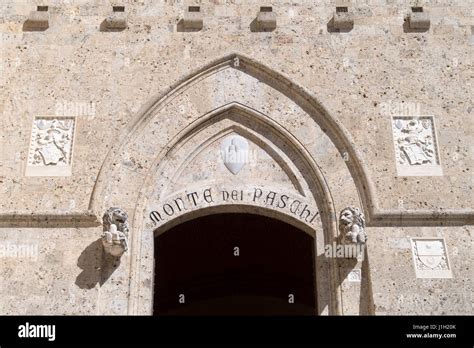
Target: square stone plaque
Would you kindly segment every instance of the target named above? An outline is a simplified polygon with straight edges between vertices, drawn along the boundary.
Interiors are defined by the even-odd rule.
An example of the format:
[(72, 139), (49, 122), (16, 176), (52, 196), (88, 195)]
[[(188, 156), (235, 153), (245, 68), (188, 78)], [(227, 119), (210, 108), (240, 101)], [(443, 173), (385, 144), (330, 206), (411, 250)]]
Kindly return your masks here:
[(434, 118), (433, 116), (392, 116), (392, 126), (396, 164), (398, 176), (442, 176), (443, 174), (440, 162)]
[(452, 278), (452, 273), (449, 261), (446, 245), (444, 238), (438, 238), (412, 238), (411, 240), (413, 257), (416, 276), (418, 278)]
[(34, 118), (25, 174), (27, 176), (68, 176), (72, 174), (72, 165), (73, 143), (75, 128), (75, 117), (58, 117), (40, 116)]

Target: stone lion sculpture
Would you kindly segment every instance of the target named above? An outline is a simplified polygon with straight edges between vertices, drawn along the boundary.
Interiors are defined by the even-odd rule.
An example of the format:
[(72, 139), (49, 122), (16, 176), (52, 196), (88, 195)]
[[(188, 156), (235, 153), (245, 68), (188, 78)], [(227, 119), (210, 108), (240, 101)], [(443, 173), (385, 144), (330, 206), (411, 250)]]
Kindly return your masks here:
[(367, 240), (367, 236), (365, 232), (365, 219), (363, 214), (358, 208), (354, 207), (347, 207), (341, 211), (340, 216), (340, 228), (343, 238), (347, 241), (352, 243), (361, 244), (365, 244)]
[(102, 236), (102, 242), (106, 252), (116, 257), (121, 256), (124, 252), (128, 250), (128, 236), (129, 232), (128, 215), (124, 210), (116, 207), (112, 207), (107, 210), (103, 216), (103, 220), (104, 232)]

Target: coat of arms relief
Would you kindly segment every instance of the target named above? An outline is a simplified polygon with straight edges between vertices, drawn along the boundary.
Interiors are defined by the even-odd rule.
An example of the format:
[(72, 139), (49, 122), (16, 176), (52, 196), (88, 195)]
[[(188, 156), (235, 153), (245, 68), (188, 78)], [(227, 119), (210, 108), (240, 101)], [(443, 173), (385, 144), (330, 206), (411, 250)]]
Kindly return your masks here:
[(438, 163), (433, 130), (432, 120), (428, 118), (410, 118), (408, 119), (399, 117), (401, 118), (394, 118), (394, 131), (396, 146), (396, 154), (398, 163), (402, 165), (413, 165), (434, 164)]
[(70, 164), (74, 125), (74, 118), (36, 118), (33, 128), (31, 145), (28, 164), (38, 166), (48, 166), (52, 165), (63, 166)]
[(445, 240), (442, 238), (412, 238), (412, 250), (415, 266), (416, 274), (418, 278), (451, 278), (451, 273)]
[(72, 156), (75, 125), (75, 117), (35, 117), (33, 124), (29, 151), (28, 155), (26, 175), (37, 176), (54, 176), (71, 175)]
[(392, 118), (392, 127), (394, 140), (397, 169), (400, 175), (440, 175), (440, 165), (433, 116), (396, 116)]

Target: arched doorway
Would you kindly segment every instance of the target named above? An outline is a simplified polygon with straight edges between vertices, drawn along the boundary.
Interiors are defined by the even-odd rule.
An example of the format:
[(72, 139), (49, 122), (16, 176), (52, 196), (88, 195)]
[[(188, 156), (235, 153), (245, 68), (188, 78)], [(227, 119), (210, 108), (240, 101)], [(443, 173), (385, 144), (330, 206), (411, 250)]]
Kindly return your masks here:
[[(315, 242), (314, 262), (317, 291), (317, 314), (332, 315), (351, 313), (358, 307), (358, 283), (351, 282), (350, 287), (355, 291), (343, 293), (342, 283), (347, 272), (341, 271), (338, 259), (325, 257), (325, 247), (335, 242), (339, 235), (337, 213), (348, 206), (357, 206), (367, 210), (367, 221), (371, 220), (372, 213), (378, 209), (372, 197), (372, 184), (367, 178), (365, 168), (348, 131), (343, 128), (339, 120), (328, 113), (316, 99), (302, 87), (271, 69), (247, 57), (233, 54), (213, 62), (189, 75), (145, 107), (114, 145), (102, 167), (91, 199), (90, 210), (103, 211), (112, 206), (124, 209), (130, 215), (130, 232), (129, 251), (122, 256), (121, 265), (106, 284), (100, 288), (99, 313), (154, 314), (154, 238), (188, 219), (210, 214), (244, 212), (265, 215), (287, 222), (312, 236)], [(222, 152), (229, 137), (240, 136), (246, 140), (250, 162), (237, 173), (232, 173), (226, 165)], [(117, 288), (124, 294), (125, 301), (116, 300)], [(126, 183), (128, 190), (116, 183)]]
[(313, 315), (317, 314), (314, 268), (314, 239), (310, 235), (287, 223), (271, 218), (259, 215), (244, 213), (225, 213), (204, 216), (182, 223), (155, 237), (155, 260), (154, 315)]

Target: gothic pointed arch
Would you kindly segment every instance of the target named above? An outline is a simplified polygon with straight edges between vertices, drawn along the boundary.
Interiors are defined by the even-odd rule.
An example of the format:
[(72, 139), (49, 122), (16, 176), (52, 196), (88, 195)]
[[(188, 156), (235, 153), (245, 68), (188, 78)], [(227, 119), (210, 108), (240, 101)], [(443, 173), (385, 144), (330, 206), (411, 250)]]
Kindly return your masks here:
[[(122, 257), (122, 266), (112, 276), (128, 285), (129, 301), (127, 305), (129, 314), (151, 313), (153, 294), (153, 238), (175, 224), (197, 216), (223, 212), (252, 211), (290, 223), (314, 236), (316, 244), (318, 282), (319, 314), (342, 314), (342, 305), (340, 277), (335, 260), (322, 257), (324, 246), (335, 241), (338, 235), (337, 212), (349, 205), (359, 206), (370, 215), (370, 184), (367, 180), (363, 166), (348, 134), (337, 120), (330, 116), (308, 91), (292, 83), (289, 79), (242, 55), (233, 54), (213, 62), (189, 75), (143, 108), (113, 145), (101, 168), (90, 202), (90, 210), (101, 211), (110, 206), (118, 206), (128, 212), (131, 222), (130, 251)], [(224, 138), (235, 134), (246, 139), (250, 148), (261, 156), (256, 168), (247, 167), (237, 175), (227, 172), (217, 154)], [(115, 283), (113, 279), (101, 287), (100, 296), (104, 308), (110, 308)], [(126, 188), (132, 182), (141, 189), (131, 191)], [(231, 199), (222, 199), (227, 193)], [(242, 197), (238, 203), (233, 197)]]
[[(182, 77), (178, 81), (141, 108), (134, 118), (118, 137), (119, 141), (113, 144), (101, 168), (91, 196), (89, 207), (91, 211), (100, 211), (104, 206), (103, 196), (107, 190), (108, 177), (111, 169), (115, 166), (114, 162), (119, 158), (121, 149), (138, 136), (144, 127), (148, 127), (150, 120), (161, 110), (172, 104), (190, 89), (199, 84), (204, 80), (211, 80), (220, 72), (229, 68), (243, 73), (257, 80), (263, 85), (268, 86), (293, 102), (295, 106), (319, 126), (321, 130), (329, 139), (345, 162), (357, 189), (360, 202), (367, 216), (368, 222), (378, 213), (377, 203), (373, 198), (375, 190), (359, 153), (350, 135), (341, 122), (327, 111), (312, 93), (303, 87), (298, 85), (282, 74), (272, 70), (264, 65), (245, 55), (234, 53), (216, 60)], [(303, 121), (308, 123), (308, 118)]]

